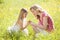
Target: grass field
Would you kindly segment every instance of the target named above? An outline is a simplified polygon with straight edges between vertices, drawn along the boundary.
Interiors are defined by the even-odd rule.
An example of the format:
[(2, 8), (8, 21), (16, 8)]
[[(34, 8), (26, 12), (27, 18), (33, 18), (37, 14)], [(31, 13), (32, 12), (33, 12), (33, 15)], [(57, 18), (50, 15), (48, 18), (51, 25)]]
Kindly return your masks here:
[[(35, 18), (32, 14), (29, 9), (33, 4), (37, 4), (39, 5), (44, 9), (51, 15), (54, 21), (55, 31), (48, 35), (45, 36), (41, 33), (39, 34), (39, 37), (35, 38), (35, 40), (60, 40), (60, 23), (59, 23), (60, 22), (60, 0), (0, 0), (0, 40), (32, 40), (34, 33), (33, 33), (34, 32), (30, 25), (28, 26), (28, 30), (29, 30), (29, 36), (28, 37), (23, 35), (23, 33), (21, 32), (19, 33), (19, 35), (18, 34), (12, 37), (8, 35), (8, 34), (6, 30), (7, 30), (7, 27), (12, 26), (15, 23), (18, 17), (21, 8), (27, 8), (28, 9), (28, 16), (27, 16), (27, 20), (32, 20), (34, 22), (37, 23), (37, 21)], [(18, 35), (19, 37), (17, 37)], [(20, 36), (19, 36), (20, 35)]]

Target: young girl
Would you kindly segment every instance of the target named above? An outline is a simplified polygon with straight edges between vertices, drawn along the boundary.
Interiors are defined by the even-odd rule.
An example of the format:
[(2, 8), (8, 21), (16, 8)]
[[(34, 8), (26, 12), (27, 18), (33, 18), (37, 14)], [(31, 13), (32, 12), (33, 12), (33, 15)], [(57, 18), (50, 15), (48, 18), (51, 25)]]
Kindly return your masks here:
[(29, 24), (26, 20), (27, 13), (28, 13), (26, 9), (22, 8), (20, 12), (19, 17), (16, 23), (16, 24), (11, 27), (8, 27), (8, 31), (11, 33), (12, 32), (17, 32), (21, 30), (27, 35), (28, 35), (28, 31), (26, 27), (27, 27), (28, 23)]
[(54, 30), (54, 26), (51, 16), (47, 14), (48, 13), (43, 10), (42, 9), (41, 7), (37, 5), (33, 5), (30, 9), (33, 14), (38, 20), (39, 21), (38, 24), (33, 23), (35, 22), (30, 21), (30, 25), (31, 24), (33, 29), (35, 32), (36, 33), (42, 32), (45, 36), (47, 33), (48, 32), (49, 33)]

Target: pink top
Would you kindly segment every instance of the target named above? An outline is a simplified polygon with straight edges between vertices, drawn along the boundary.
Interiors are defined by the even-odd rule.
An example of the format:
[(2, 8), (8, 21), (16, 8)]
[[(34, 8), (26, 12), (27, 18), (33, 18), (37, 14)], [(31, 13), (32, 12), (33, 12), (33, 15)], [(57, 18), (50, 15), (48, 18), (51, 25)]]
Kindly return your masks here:
[(50, 16), (48, 15), (44, 12), (43, 12), (42, 16), (42, 20), (39, 20), (39, 25), (43, 25), (43, 17), (47, 16), (48, 17), (47, 21), (48, 19), (47, 31), (49, 31), (50, 32), (53, 28), (53, 22)]

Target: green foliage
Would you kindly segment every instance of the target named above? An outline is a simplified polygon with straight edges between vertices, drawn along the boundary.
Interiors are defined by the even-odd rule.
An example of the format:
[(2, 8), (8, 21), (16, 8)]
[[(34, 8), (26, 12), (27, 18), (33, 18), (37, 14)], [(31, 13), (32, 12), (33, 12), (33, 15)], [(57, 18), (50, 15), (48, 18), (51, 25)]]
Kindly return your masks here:
[(0, 4), (4, 3), (3, 2), (3, 0), (0, 0)]
[(19, 15), (20, 9), (23, 8), (27, 8), (28, 9), (28, 13), (27, 20), (30, 20), (36, 23), (37, 23), (37, 20), (36, 19), (32, 14), (29, 9), (33, 4), (37, 4), (41, 6), (42, 6), (42, 8), (46, 10), (52, 17), (54, 21), (55, 31), (50, 34), (45, 36), (41, 33), (39, 33), (39, 37), (35, 38), (35, 40), (60, 40), (60, 22), (59, 24), (60, 20), (60, 17), (59, 19), (60, 15), (60, 0), (0, 0), (0, 40), (32, 40), (34, 37), (34, 32), (29, 24), (28, 28), (29, 32), (29, 36), (28, 37), (23, 35), (25, 34), (21, 32), (17, 34), (14, 33), (12, 36), (7, 32), (6, 33), (7, 27), (8, 27), (13, 25), (16, 21)]

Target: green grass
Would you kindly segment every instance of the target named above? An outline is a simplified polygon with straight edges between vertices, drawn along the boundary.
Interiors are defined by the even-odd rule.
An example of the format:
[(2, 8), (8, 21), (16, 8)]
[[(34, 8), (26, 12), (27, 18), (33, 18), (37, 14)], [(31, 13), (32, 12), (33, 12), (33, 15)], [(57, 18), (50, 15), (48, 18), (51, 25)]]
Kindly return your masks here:
[[(7, 27), (11, 26), (15, 23), (17, 19), (21, 8), (27, 8), (28, 9), (28, 13), (27, 20), (31, 20), (36, 23), (37, 23), (37, 21), (30, 11), (29, 9), (33, 4), (37, 4), (41, 6), (42, 6), (42, 8), (46, 10), (52, 17), (54, 21), (55, 28), (56, 30), (52, 33), (46, 36), (44, 36), (44, 35), (40, 33), (38, 38), (35, 38), (35, 40), (60, 40), (60, 22), (59, 24), (60, 20), (60, 0), (0, 0), (0, 40), (11, 40), (13, 39), (9, 37), (12, 37), (8, 35), (9, 34), (5, 32), (7, 32), (6, 29), (7, 31)], [(30, 25), (28, 27), (29, 33), (29, 37), (23, 35), (22, 34), (21, 32), (22, 37), (21, 35), (19, 38), (21, 40), (32, 40), (34, 34), (32, 29)], [(14, 38), (14, 40), (16, 40), (17, 36), (13, 36)]]

